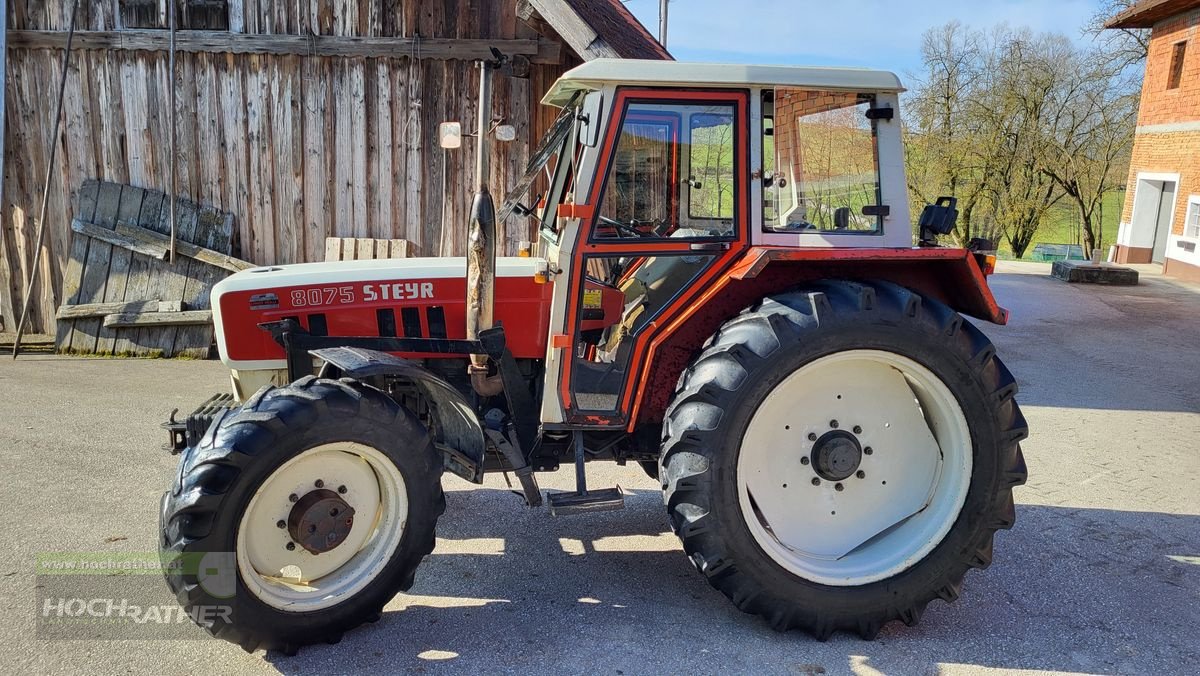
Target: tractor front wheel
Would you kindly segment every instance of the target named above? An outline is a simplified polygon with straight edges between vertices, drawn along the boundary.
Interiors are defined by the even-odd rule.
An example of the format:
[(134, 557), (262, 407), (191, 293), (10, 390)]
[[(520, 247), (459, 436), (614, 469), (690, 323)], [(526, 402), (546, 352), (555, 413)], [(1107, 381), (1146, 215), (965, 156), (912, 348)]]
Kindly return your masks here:
[(263, 389), (238, 410), (225, 414), (183, 458), (176, 485), (162, 497), (161, 544), (167, 581), (190, 616), (216, 636), (237, 643), (249, 651), (260, 648), (294, 652), (300, 645), (336, 641), (349, 629), (379, 617), (384, 605), (397, 593), (412, 586), (416, 567), (433, 548), (435, 524), (445, 505), (440, 482), (442, 464), (421, 421), (382, 392), (360, 383), (306, 377), (287, 387)]
[(1027, 429), (1013, 396), (1017, 385), (983, 334), (944, 305), (889, 283), (826, 282), (811, 288), (768, 298), (725, 324), (682, 377), (665, 421), (662, 466), (669, 517), (693, 564), (742, 610), (763, 616), (778, 630), (804, 629), (823, 640), (839, 628), (871, 638), (891, 619), (914, 625), (931, 599), (956, 600), (966, 571), (990, 564), (994, 531), (1014, 524), (1013, 488), (1027, 478), (1019, 444)]

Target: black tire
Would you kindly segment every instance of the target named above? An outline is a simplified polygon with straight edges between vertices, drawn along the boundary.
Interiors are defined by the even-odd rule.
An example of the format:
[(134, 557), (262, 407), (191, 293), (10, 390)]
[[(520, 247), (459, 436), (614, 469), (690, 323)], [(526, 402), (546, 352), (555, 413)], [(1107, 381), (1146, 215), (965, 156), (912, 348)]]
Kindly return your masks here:
[[(966, 570), (990, 565), (995, 531), (1012, 527), (1015, 517), (1012, 489), (1026, 481), (1026, 468), (1018, 443), (1027, 436), (1027, 425), (1015, 401), (1016, 382), (984, 335), (950, 308), (892, 283), (831, 281), (768, 298), (724, 324), (681, 377), (665, 420), (662, 453), (665, 499), (671, 524), (694, 566), (743, 611), (763, 616), (776, 630), (804, 629), (822, 641), (841, 628), (872, 639), (883, 624), (898, 619), (913, 626), (934, 597), (950, 602), (958, 597)], [(754, 539), (741, 514), (736, 477), (740, 440), (755, 410), (774, 386), (803, 364), (833, 353), (856, 348), (890, 350), (919, 362), (943, 380), (959, 402), (969, 426), (973, 447), (973, 469), (965, 504), (947, 535), (924, 559), (890, 578), (859, 586), (830, 586), (808, 581), (785, 570)]]
[[(167, 582), (187, 611), (209, 607), (229, 607), (228, 616), (217, 613), (206, 628), (212, 635), (236, 643), (248, 651), (261, 648), (293, 653), (303, 644), (338, 641), (344, 632), (379, 617), (384, 605), (399, 592), (411, 588), (417, 566), (434, 547), (436, 521), (446, 506), (440, 482), (442, 464), (423, 425), (413, 415), (377, 389), (350, 380), (336, 381), (309, 376), (283, 388), (264, 388), (237, 410), (224, 415), (183, 458), (175, 486), (163, 496), (160, 520), (163, 561), (192, 559), (210, 552), (233, 553), (243, 512), (260, 485), (287, 460), (310, 448), (340, 440), (367, 444), (387, 455), (404, 477), (409, 505), (405, 531), (394, 553), (376, 578), (352, 596), (329, 608), (307, 612), (283, 612), (259, 600), (246, 586), (239, 572), (233, 598), (214, 597), (187, 566), (165, 568)], [(231, 555), (225, 562), (237, 570)]]
[(659, 465), (658, 461), (639, 461), (638, 463), (649, 478), (656, 481), (659, 481)]

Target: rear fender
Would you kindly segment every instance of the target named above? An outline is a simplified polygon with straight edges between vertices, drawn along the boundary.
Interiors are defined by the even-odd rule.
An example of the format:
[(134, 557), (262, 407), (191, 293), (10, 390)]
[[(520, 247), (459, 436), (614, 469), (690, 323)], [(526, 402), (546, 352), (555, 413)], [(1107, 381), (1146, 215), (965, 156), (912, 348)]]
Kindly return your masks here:
[(312, 355), (337, 368), (345, 376), (360, 380), (383, 376), (404, 377), (419, 387), (429, 403), (430, 414), (434, 417), (440, 434), (436, 445), (445, 453), (445, 465), (448, 470), (474, 483), (481, 483), (483, 479), (483, 468), (486, 443), (481, 423), (467, 399), (455, 388), (432, 372), (412, 361), (374, 350), (348, 347), (334, 347), (310, 351)]
[(667, 327), (650, 345), (628, 429), (632, 431), (640, 424), (660, 422), (673, 394), (678, 377), (707, 339), (727, 320), (766, 296), (822, 279), (872, 279), (892, 282), (944, 303), (958, 312), (996, 324), (1006, 324), (1009, 312), (996, 303), (975, 254), (963, 249), (939, 248), (888, 248), (834, 249), (753, 247), (693, 304), (691, 310)]

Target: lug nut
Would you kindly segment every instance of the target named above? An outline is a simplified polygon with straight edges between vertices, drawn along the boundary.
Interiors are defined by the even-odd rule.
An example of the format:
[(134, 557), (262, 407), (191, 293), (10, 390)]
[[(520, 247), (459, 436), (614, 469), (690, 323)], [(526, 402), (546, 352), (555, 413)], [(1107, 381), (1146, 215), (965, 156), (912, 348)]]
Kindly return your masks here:
[(330, 512), (330, 516), (332, 517), (336, 517), (340, 511), (336, 508), (331, 508)]
[(801, 464), (804, 465), (808, 465), (810, 464), (810, 460), (807, 456), (803, 456), (801, 459)]
[(860, 470), (859, 469), (856, 473), (856, 477), (860, 479), (862, 479), (866, 476), (864, 471)]
[(295, 493), (289, 495), (289, 498), (288, 498), (290, 502), (297, 502), (299, 498)]
[(816, 441), (818, 436), (814, 433), (809, 433), (808, 436), (808, 440), (811, 441)]
[(831, 420), (829, 424), (830, 427), (835, 429), (839, 427), (839, 423), (836, 419), (835, 420)]
[(347, 493), (348, 488), (344, 485), (342, 485), (338, 487), (337, 491), (339, 494), (343, 494)]
[(324, 486), (324, 481), (320, 479), (317, 479), (314, 484), (316, 488), (323, 488)]
[(873, 450), (872, 448), (868, 446), (869, 447), (865, 447), (863, 451), (865, 455), (871, 455), (873, 454)]
[(314, 525), (309, 525), (308, 530), (309, 533), (315, 533), (317, 529), (318, 528)]
[(862, 434), (862, 427), (857, 425), (853, 427), (853, 432), (856, 434)]
[(286, 524), (284, 520), (278, 520), (276, 524), (277, 528), (283, 529), (286, 528)]
[(838, 491), (843, 491), (844, 487), (842, 483), (836, 483), (834, 488)]
[(810, 481), (812, 481), (812, 485), (817, 486), (819, 486), (821, 482), (819, 478), (815, 477)]
[(288, 551), (294, 551), (296, 547), (295, 543), (293, 542), (288, 542), (285, 546)]

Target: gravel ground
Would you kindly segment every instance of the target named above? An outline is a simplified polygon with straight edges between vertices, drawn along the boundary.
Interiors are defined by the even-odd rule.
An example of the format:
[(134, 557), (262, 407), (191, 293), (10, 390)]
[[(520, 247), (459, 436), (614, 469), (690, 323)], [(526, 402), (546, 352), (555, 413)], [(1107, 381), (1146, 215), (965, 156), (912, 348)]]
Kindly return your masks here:
[[(1007, 327), (984, 326), (1022, 385), (1021, 400), (1033, 434), (1024, 445), (1031, 481), (1017, 492), (1018, 525), (998, 537), (992, 568), (968, 575), (964, 596), (953, 606), (935, 602), (915, 629), (890, 624), (873, 643), (842, 634), (823, 644), (799, 633), (782, 635), (736, 610), (692, 569), (667, 527), (659, 490), (637, 467), (592, 466), (588, 482), (596, 486), (619, 484), (630, 493), (624, 512), (560, 518), (522, 507), (497, 476), (479, 488), (447, 477), (448, 504), (436, 550), (421, 568), (413, 592), (394, 598), (381, 621), (351, 633), (338, 645), (312, 647), (293, 657), (243, 650), (217, 640), (53, 641), (36, 638), (34, 557), (43, 552), (143, 552), (155, 549), (158, 498), (174, 471), (173, 457), (157, 449), (165, 436), (157, 425), (172, 407), (187, 409), (226, 385), (226, 371), (216, 362), (85, 359), (32, 355), (0, 364), (0, 534), (9, 545), (0, 552), (0, 605), (6, 618), (0, 657), (4, 672), (277, 672), (302, 674), (335, 672), (778, 673), (1011, 673), (1015, 672), (1194, 673), (1200, 654), (1200, 289), (1146, 274), (1143, 286), (1125, 289), (1072, 287), (1046, 277), (1047, 266), (1004, 264), (992, 287), (1014, 316)], [(541, 477), (543, 488), (569, 489), (572, 479), (567, 470)]]

